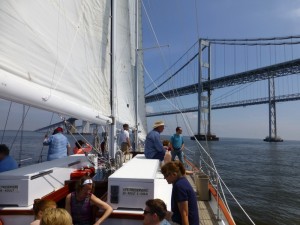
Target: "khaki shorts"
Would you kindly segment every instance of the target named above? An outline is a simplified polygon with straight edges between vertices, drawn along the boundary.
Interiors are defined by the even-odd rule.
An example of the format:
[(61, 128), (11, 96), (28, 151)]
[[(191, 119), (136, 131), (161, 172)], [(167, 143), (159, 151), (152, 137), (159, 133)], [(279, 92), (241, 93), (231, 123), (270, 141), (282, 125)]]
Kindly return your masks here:
[(121, 145), (121, 150), (124, 154), (128, 154), (129, 152), (129, 147), (128, 143), (124, 142), (122, 142)]

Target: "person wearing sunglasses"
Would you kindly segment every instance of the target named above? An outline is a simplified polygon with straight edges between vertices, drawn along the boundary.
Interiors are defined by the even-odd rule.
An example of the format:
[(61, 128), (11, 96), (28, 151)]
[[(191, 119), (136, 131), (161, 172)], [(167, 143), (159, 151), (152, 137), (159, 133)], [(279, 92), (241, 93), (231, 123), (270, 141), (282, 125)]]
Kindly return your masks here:
[(167, 208), (165, 202), (160, 199), (148, 199), (145, 204), (146, 206), (144, 210), (144, 216), (143, 225), (159, 225), (164, 220), (167, 215)]

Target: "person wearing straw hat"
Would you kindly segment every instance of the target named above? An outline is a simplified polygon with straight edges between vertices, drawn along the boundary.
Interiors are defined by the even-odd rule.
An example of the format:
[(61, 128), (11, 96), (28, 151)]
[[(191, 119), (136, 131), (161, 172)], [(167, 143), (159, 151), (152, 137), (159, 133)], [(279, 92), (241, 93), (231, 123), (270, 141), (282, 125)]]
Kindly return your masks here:
[(148, 133), (145, 142), (145, 148), (144, 153), (146, 158), (149, 159), (158, 159), (161, 161), (165, 160), (164, 159), (165, 154), (166, 150), (163, 145), (160, 139), (160, 133), (162, 133), (164, 129), (164, 122), (162, 121), (157, 121), (154, 123), (153, 130)]

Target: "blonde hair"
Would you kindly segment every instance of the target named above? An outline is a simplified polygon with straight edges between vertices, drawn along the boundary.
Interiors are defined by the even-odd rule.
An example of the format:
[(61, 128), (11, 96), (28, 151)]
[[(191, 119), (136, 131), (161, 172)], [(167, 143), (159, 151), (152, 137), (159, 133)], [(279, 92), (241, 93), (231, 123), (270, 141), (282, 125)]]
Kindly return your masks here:
[(34, 214), (36, 219), (40, 219), (39, 216), (39, 211), (44, 212), (45, 209), (50, 208), (56, 208), (57, 206), (56, 202), (52, 200), (44, 199), (35, 199), (34, 201), (33, 208)]
[(72, 225), (72, 219), (70, 215), (65, 209), (61, 208), (47, 208), (44, 212), (40, 222), (40, 225)]

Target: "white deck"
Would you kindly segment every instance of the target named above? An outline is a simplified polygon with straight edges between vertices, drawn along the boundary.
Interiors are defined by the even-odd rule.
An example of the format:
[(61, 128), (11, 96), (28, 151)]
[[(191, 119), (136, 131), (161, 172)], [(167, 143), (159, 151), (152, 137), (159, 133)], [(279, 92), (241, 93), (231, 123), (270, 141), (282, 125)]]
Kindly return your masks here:
[[(104, 224), (115, 225), (138, 225), (142, 224), (143, 212), (146, 200), (152, 198), (161, 198), (167, 205), (168, 210), (170, 210), (171, 202), (172, 185), (168, 184), (161, 173), (158, 160), (148, 160), (144, 159), (143, 155), (139, 155), (136, 159), (132, 160), (125, 165), (111, 176), (111, 181), (117, 181), (115, 184), (120, 185), (119, 191), (124, 189), (122, 188), (147, 188), (148, 184), (150, 188), (154, 186), (153, 195), (141, 196), (134, 196), (133, 200), (126, 202), (126, 208), (119, 209), (115, 208), (114, 213), (132, 215), (136, 219), (131, 219), (127, 216), (115, 218), (110, 218), (105, 221)], [(217, 221), (214, 214), (217, 214), (210, 208), (212, 207), (217, 208), (213, 196), (211, 201), (198, 201), (198, 205), (201, 225), (218, 225), (229, 224), (223, 219), (225, 215), (221, 215), (221, 220)], [(1, 219), (4, 220), (5, 224), (13, 224), (15, 225), (28, 224), (33, 221), (33, 215), (9, 215), (5, 216), (1, 215)], [(11, 208), (10, 209), (26, 210), (33, 207), (32, 206)], [(189, 175), (187, 177), (196, 192), (196, 188), (193, 180)], [(126, 170), (130, 170), (134, 169), (132, 173), (127, 174)], [(74, 161), (74, 158), (70, 157), (66, 162), (69, 160)], [(21, 171), (16, 171), (13, 173), (17, 174)], [(150, 190), (147, 194), (151, 194)], [(118, 182), (118, 177), (121, 178)], [(144, 176), (147, 174), (148, 178)], [(39, 185), (36, 186), (41, 189)], [(132, 205), (135, 206), (131, 209)], [(132, 204), (134, 200), (135, 204)], [(5, 211), (5, 208), (1, 209)], [(129, 179), (127, 180), (126, 175)], [(148, 171), (144, 173), (143, 171)], [(142, 186), (146, 184), (146, 186)]]

